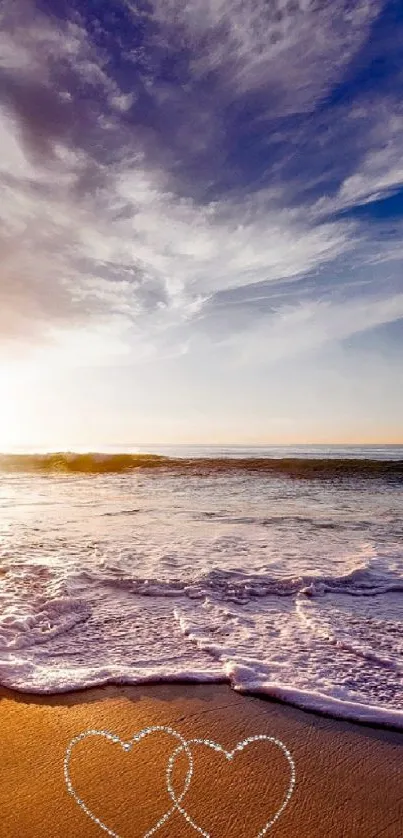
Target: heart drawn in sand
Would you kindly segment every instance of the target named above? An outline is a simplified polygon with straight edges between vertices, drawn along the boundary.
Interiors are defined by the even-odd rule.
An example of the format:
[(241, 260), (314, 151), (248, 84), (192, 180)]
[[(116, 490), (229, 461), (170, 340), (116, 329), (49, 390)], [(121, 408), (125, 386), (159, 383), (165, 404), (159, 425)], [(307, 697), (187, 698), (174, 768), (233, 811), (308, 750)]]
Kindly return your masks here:
[[(241, 752), (249, 745), (255, 742), (266, 741), (273, 744), (281, 750), (289, 763), (290, 773), (290, 777), (289, 784), (282, 802), (276, 812), (270, 816), (259, 832), (256, 838), (262, 838), (275, 823), (279, 818), (288, 804), (294, 791), (295, 783), (295, 763), (289, 751), (282, 741), (270, 736), (264, 734), (260, 734), (248, 738), (238, 743), (232, 751), (228, 751), (219, 744), (213, 741), (204, 739), (194, 739), (186, 741), (188, 746), (196, 745), (208, 747), (212, 749), (216, 752), (224, 756), (227, 761), (232, 761), (237, 754)], [(167, 787), (170, 795), (174, 803), (189, 824), (204, 838), (212, 838), (211, 833), (207, 832), (192, 819), (187, 811), (181, 804), (184, 794), (177, 798), (172, 785), (172, 773), (176, 759), (184, 750), (182, 743), (176, 749), (169, 759), (167, 769)]]
[(71, 780), (69, 767), (73, 749), (79, 742), (89, 737), (97, 736), (119, 745), (126, 752), (130, 752), (134, 746), (146, 737), (154, 733), (163, 732), (173, 736), (180, 744), (181, 752), (185, 751), (189, 761), (189, 765), (183, 790), (170, 809), (161, 816), (157, 823), (148, 830), (141, 838), (150, 838), (171, 816), (177, 808), (187, 791), (189, 786), (193, 771), (193, 758), (186, 741), (182, 736), (170, 727), (162, 726), (152, 726), (135, 733), (131, 740), (125, 742), (118, 736), (107, 730), (88, 730), (78, 735), (72, 739), (67, 748), (64, 763), (64, 777), (69, 792), (87, 815), (104, 831), (113, 838), (122, 838), (93, 813), (79, 796), (76, 791)]
[[(238, 753), (253, 743), (265, 741), (274, 745), (281, 750), (288, 762), (290, 773), (290, 780), (284, 797), (276, 812), (269, 817), (255, 838), (263, 838), (271, 827), (276, 823), (291, 799), (295, 786), (295, 763), (289, 751), (281, 740), (265, 734), (256, 735), (239, 742), (232, 751), (228, 751), (219, 744), (213, 741), (205, 739), (196, 739), (186, 740), (172, 728), (164, 726), (154, 726), (142, 730), (134, 735), (131, 740), (124, 742), (117, 735), (105, 730), (88, 730), (73, 738), (67, 748), (64, 763), (64, 774), (68, 791), (83, 810), (100, 828), (114, 838), (121, 838), (118, 834), (110, 828), (95, 815), (78, 795), (71, 781), (69, 766), (73, 749), (79, 742), (88, 737), (98, 736), (117, 744), (126, 752), (131, 751), (134, 745), (153, 733), (164, 732), (174, 737), (179, 744), (169, 758), (166, 771), (166, 785), (173, 804), (141, 838), (149, 838), (160, 829), (176, 810), (181, 814), (190, 826), (204, 838), (212, 838), (212, 835), (195, 822), (187, 811), (181, 804), (189, 788), (193, 773), (194, 765), (191, 746), (203, 746), (211, 749), (222, 756), (230, 763)], [(185, 751), (188, 761), (188, 768), (183, 789), (178, 797), (172, 785), (172, 773), (178, 756)]]

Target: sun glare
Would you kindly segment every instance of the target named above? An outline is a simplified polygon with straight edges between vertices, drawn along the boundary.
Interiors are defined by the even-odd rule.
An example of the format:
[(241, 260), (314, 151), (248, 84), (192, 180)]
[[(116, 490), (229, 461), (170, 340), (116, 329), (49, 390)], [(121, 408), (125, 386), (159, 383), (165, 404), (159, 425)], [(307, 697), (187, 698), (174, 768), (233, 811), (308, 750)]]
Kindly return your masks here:
[(22, 369), (18, 364), (0, 364), (0, 452), (6, 453), (27, 443), (30, 437), (30, 425), (29, 406), (26, 402), (27, 394), (27, 384), (29, 380), (29, 369)]

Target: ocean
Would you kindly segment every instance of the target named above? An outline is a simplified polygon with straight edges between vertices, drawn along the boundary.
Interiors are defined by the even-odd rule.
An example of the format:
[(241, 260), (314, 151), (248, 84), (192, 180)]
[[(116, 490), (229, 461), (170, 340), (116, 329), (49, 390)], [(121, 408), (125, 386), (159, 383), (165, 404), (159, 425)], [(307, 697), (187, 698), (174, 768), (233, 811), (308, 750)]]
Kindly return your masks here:
[(403, 446), (321, 447), (224, 447), (135, 446), (122, 452), (117, 446), (102, 454), (3, 455), (0, 459), (0, 684), (25, 692), (54, 693), (104, 684), (174, 681), (229, 682), (236, 690), (273, 696), (296, 705), (350, 719), (403, 727)]

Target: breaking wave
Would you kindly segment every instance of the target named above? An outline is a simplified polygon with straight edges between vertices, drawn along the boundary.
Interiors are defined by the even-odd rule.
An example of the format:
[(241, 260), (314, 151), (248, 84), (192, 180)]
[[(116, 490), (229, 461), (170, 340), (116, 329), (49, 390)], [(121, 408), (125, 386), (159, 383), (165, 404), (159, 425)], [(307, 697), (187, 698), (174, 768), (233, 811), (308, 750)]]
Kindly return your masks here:
[(0, 470), (8, 472), (49, 472), (94, 474), (117, 473), (138, 469), (149, 470), (167, 470), (181, 474), (188, 473), (197, 475), (236, 472), (279, 475), (299, 479), (387, 478), (401, 482), (403, 478), (403, 460), (388, 460), (344, 458), (302, 458), (292, 457), (280, 458), (246, 457), (170, 457), (154, 454), (119, 454), (62, 452), (42, 454), (0, 454)]
[(401, 513), (403, 460), (308, 459), (182, 458), (140, 454), (72, 454), (12, 455), (2, 459), (3, 467), (16, 471), (1, 474), (2, 536), (0, 546), (0, 684), (25, 692), (50, 694), (104, 684), (135, 684), (160, 681), (227, 682), (240, 692), (262, 693), (310, 709), (348, 718), (403, 728), (403, 567)]

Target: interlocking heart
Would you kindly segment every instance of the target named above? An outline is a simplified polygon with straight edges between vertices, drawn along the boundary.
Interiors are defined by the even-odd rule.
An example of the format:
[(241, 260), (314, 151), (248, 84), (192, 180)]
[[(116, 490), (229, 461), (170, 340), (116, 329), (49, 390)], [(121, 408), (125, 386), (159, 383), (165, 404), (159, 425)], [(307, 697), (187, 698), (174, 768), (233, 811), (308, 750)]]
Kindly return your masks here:
[[(173, 728), (165, 726), (155, 726), (145, 728), (137, 733), (128, 741), (124, 742), (116, 735), (106, 730), (88, 730), (73, 738), (67, 748), (64, 763), (64, 775), (68, 791), (83, 810), (100, 828), (113, 838), (122, 838), (95, 815), (77, 793), (72, 783), (70, 775), (70, 761), (74, 747), (80, 742), (89, 737), (101, 737), (120, 746), (124, 752), (129, 752), (139, 742), (149, 736), (163, 732), (175, 739), (176, 746), (168, 761), (166, 772), (166, 784), (168, 792), (172, 801), (172, 805), (149, 830), (144, 833), (142, 838), (151, 838), (168, 820), (177, 810), (191, 827), (204, 838), (212, 838), (211, 834), (203, 829), (191, 816), (181, 803), (189, 790), (194, 768), (192, 746), (204, 746), (223, 756), (227, 761), (231, 762), (237, 754), (241, 752), (248, 746), (255, 742), (267, 742), (276, 746), (283, 754), (287, 761), (290, 772), (287, 790), (277, 811), (269, 817), (255, 838), (262, 838), (276, 822), (290, 801), (295, 785), (295, 765), (292, 756), (282, 741), (274, 737), (263, 734), (250, 737), (238, 743), (232, 751), (227, 751), (218, 743), (205, 739), (196, 739), (186, 740)], [(178, 796), (172, 784), (172, 777), (175, 763), (181, 753), (186, 755), (188, 762), (188, 767), (182, 791)]]

